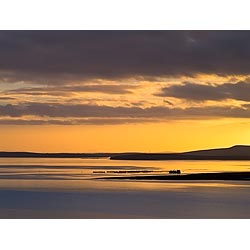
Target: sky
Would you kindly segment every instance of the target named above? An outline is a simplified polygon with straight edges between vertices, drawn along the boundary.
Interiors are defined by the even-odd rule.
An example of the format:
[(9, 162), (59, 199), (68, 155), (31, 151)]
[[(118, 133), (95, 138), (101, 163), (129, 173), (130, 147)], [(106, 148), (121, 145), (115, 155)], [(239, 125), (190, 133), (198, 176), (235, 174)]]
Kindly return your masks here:
[(0, 31), (0, 151), (73, 152), (114, 152), (131, 151), (154, 152), (178, 152), (205, 148), (228, 147), (237, 144), (250, 144), (250, 31), (43, 31), (23, 31)]

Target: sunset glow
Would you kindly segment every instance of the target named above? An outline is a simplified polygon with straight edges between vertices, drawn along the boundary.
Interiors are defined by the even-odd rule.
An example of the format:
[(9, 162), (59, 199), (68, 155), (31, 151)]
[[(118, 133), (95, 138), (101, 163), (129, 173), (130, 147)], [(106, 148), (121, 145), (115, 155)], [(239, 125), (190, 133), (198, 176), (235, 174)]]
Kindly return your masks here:
[[(249, 45), (245, 41), (250, 39), (248, 32), (163, 32), (159, 31), (135, 32), (111, 31), (107, 32), (75, 31), (56, 32), (28, 31), (1, 31), (0, 36), (1, 61), (0, 66), (0, 116), (1, 138), (0, 151), (78, 152), (117, 152), (128, 151), (161, 152), (184, 151), (201, 148), (226, 147), (236, 144), (249, 144), (250, 104), (250, 73), (241, 50), (249, 51)], [(8, 47), (11, 42), (12, 48)], [(222, 46), (228, 44), (227, 48)], [(235, 49), (236, 44), (239, 49)]]

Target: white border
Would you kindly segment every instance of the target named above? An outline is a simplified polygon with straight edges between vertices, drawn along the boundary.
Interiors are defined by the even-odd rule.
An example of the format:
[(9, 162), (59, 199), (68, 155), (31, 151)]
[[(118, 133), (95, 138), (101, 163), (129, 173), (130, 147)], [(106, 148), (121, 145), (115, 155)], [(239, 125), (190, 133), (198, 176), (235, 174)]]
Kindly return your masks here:
[(128, 0), (124, 1), (112, 0), (73, 0), (69, 1), (63, 0), (45, 0), (41, 1), (27, 0), (6, 0), (1, 2), (0, 6), (1, 10), (0, 15), (0, 29), (99, 29), (164, 29), (224, 29), (250, 29), (249, 8), (249, 1), (245, 0), (239, 0), (235, 1), (229, 0), (211, 0), (207, 1), (195, 0), (156, 0), (152, 1), (144, 0)]
[(190, 249), (194, 250), (231, 249), (247, 249), (249, 244), (248, 240), (248, 236), (249, 221), (245, 220), (168, 220), (2, 220), (0, 232), (1, 236), (1, 245), (2, 249), (30, 249), (34, 250), (55, 249), (117, 249), (121, 250), (136, 249)]
[[(248, 249), (248, 242), (249, 220), (1, 220), (0, 232), (2, 249), (37, 249), (61, 249), (165, 249), (210, 249)], [(58, 0), (46, 0), (42, 1), (26, 0), (9, 0), (0, 2), (0, 29), (58, 29), (62, 30), (69, 29), (134, 29), (164, 29), (197, 29), (228, 29), (250, 29), (250, 22), (248, 1), (213, 0), (207, 1), (196, 0), (154, 1), (141, 1), (129, 0), (123, 1), (111, 0), (72, 1)]]

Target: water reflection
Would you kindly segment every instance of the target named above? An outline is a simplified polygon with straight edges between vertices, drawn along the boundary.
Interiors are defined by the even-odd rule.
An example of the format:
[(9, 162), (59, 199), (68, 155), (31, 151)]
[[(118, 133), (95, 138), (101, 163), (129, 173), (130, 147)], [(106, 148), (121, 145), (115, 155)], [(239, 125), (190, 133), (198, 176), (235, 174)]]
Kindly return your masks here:
[[(106, 175), (118, 175), (148, 174), (144, 173), (132, 172), (144, 170), (157, 171), (157, 174), (165, 174), (171, 169), (180, 169), (185, 173), (193, 173), (223, 171), (245, 171), (250, 167), (250, 162), (224, 161), (118, 161), (111, 161), (106, 159), (12, 159), (0, 158), (0, 196), (1, 200), (0, 209), (0, 218), (249, 218), (250, 205), (249, 196), (250, 183), (246, 181), (139, 181), (117, 180), (98, 180), (94, 178)], [(118, 173), (106, 173), (109, 171), (117, 171)], [(100, 173), (92, 173), (95, 171), (104, 171)], [(120, 169), (127, 173), (120, 173)]]
[(113, 161), (106, 158), (94, 159), (70, 159), (66, 158), (62, 159), (58, 158), (54, 159), (44, 158), (0, 158), (0, 178), (5, 179), (21, 178), (24, 179), (80, 179), (88, 179), (111, 176), (126, 176), (154, 174), (167, 174), (169, 170), (176, 169), (180, 169), (182, 173), (220, 172), (233, 171), (249, 171), (250, 161), (224, 161), (129, 161), (125, 160), (117, 161)]

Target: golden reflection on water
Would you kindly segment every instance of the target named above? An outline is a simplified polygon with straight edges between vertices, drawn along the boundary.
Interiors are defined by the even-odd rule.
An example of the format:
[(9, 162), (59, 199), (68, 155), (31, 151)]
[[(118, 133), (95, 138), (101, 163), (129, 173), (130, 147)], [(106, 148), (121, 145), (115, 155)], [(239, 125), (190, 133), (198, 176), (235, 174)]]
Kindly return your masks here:
[[(4, 189), (28, 189), (67, 191), (93, 191), (98, 190), (107, 191), (111, 190), (116, 191), (133, 191), (138, 190), (153, 191), (176, 190), (184, 191), (186, 190), (204, 188), (216, 189), (231, 188), (250, 188), (249, 182), (237, 181), (179, 181), (175, 180), (159, 181), (145, 181), (139, 180), (135, 181), (121, 180), (97, 180), (98, 177), (139, 175), (138, 173), (114, 174), (110, 174), (107, 170), (142, 170), (163, 171), (161, 172), (153, 172), (148, 174), (167, 174), (170, 169), (181, 169), (182, 173), (220, 172), (237, 171), (250, 171), (250, 161), (112, 161), (108, 159), (58, 159), (30, 158), (22, 159), (0, 158), (0, 188)], [(103, 170), (105, 174), (92, 174), (96, 170)]]
[(201, 161), (187, 160), (180, 161), (176, 160), (166, 161), (144, 161), (114, 160), (110, 160), (107, 158), (92, 159), (68, 158), (4, 158), (0, 158), (0, 167), (8, 165), (15, 166), (23, 166), (21, 167), (30, 166), (66, 166), (70, 167), (77, 166), (81, 166), (86, 168), (99, 166), (100, 168), (103, 167), (135, 167), (151, 169), (158, 170), (163, 170), (167, 171), (171, 169), (181, 169), (183, 173), (200, 172), (230, 171), (250, 171), (250, 161), (220, 161), (216, 160), (212, 161), (206, 160)]
[(3, 189), (28, 190), (55, 191), (69, 192), (94, 191), (110, 191), (119, 192), (128, 191), (126, 192), (135, 191), (164, 191), (177, 190), (184, 192), (190, 190), (200, 189), (202, 188), (211, 190), (231, 188), (250, 188), (249, 182), (241, 181), (136, 181), (98, 180), (20, 180), (7, 180), (3, 179), (0, 183), (0, 188)]

